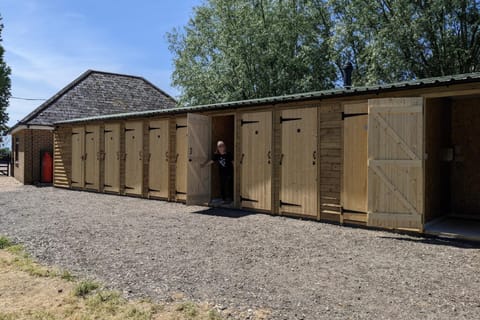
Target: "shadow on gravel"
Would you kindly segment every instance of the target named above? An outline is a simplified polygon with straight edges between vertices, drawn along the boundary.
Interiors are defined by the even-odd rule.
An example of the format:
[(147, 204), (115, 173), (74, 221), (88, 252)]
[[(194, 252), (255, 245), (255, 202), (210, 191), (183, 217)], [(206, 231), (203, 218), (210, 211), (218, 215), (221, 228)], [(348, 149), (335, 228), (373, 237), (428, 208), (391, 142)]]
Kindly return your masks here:
[(480, 249), (480, 243), (461, 240), (452, 239), (438, 238), (409, 238), (397, 236), (379, 236), (383, 239), (387, 239), (403, 241), (433, 245), (443, 246), (447, 246), (464, 249)]
[(254, 215), (258, 214), (258, 213), (239, 210), (228, 209), (222, 208), (208, 208), (208, 209), (196, 211), (192, 213), (212, 216), (216, 216), (239, 219), (240, 218), (247, 216)]

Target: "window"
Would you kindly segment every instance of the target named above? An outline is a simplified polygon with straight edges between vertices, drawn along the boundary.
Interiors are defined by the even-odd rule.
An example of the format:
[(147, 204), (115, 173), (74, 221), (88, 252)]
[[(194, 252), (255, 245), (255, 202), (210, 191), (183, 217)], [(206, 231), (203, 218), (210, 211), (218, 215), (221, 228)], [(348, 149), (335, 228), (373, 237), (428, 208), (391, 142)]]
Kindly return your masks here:
[(19, 156), (19, 149), (20, 139), (19, 137), (15, 137), (14, 155), (14, 160), (16, 165), (18, 166)]

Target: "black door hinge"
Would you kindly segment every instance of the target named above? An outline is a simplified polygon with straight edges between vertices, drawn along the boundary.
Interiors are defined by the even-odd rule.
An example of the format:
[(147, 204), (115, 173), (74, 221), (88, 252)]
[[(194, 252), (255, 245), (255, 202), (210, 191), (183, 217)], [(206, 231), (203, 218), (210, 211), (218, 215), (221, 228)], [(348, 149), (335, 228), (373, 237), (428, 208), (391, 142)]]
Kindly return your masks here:
[(280, 207), (285, 206), (301, 207), (302, 207), (302, 205), (291, 203), (284, 202), (280, 200)]
[(260, 201), (256, 200), (247, 198), (245, 198), (241, 196), (240, 197), (240, 201), (243, 202), (252, 202), (257, 203)]
[(244, 126), (242, 125), (249, 124), (258, 123), (261, 121), (255, 121), (243, 120), (242, 118), (241, 122), (241, 126)]
[(291, 121), (295, 121), (302, 120), (302, 118), (286, 118), (280, 117), (280, 123)]
[(342, 120), (345, 120), (343, 119), (352, 117), (361, 116), (368, 115), (368, 113), (363, 113), (349, 114), (345, 114), (343, 111), (342, 114)]
[(179, 195), (185, 195), (188, 193), (184, 192), (176, 191), (176, 194)]
[(181, 128), (187, 128), (187, 125), (180, 125), (176, 124), (176, 128), (177, 130)]
[(162, 128), (152, 127), (149, 126), (148, 129), (149, 131), (154, 130), (158, 130)]
[(148, 191), (151, 192), (161, 192), (161, 190), (153, 189), (149, 188)]

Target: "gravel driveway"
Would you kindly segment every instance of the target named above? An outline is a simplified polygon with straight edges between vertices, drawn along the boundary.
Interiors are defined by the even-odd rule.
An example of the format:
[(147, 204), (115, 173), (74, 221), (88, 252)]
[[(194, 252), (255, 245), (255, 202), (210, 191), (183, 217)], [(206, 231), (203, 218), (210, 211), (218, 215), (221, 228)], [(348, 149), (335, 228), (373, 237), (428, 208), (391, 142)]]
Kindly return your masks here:
[(15, 185), (10, 178), (0, 177), (0, 232), (24, 244), (42, 262), (71, 270), (79, 274), (97, 278), (132, 297), (147, 296), (164, 301), (180, 292), (192, 300), (207, 301), (233, 309), (269, 309), (274, 319), (480, 319), (480, 249), (467, 244), (413, 237), (384, 232), (365, 230), (266, 215), (186, 206), (180, 204), (59, 189)]

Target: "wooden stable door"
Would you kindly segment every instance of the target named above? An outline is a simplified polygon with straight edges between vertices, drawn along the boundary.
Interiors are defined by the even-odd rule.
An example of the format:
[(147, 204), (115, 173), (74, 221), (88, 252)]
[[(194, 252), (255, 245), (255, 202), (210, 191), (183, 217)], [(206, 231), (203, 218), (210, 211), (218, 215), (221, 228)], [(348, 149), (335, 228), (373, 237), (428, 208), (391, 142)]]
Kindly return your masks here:
[(85, 132), (85, 152), (84, 156), (85, 162), (85, 188), (90, 190), (94, 190), (98, 191), (100, 182), (100, 160), (101, 156), (100, 149), (100, 127), (97, 125), (87, 125)]
[(423, 98), (390, 98), (369, 100), (368, 117), (369, 121), (368, 136), (368, 226), (391, 228), (405, 228), (421, 230), (423, 226), (423, 138)]
[(280, 159), (281, 173), (280, 200), (280, 213), (286, 213), (304, 215), (314, 217), (318, 217), (318, 169), (317, 138), (317, 108), (309, 108), (307, 109), (295, 109), (282, 111), (279, 119), (281, 128), (281, 155)]
[(211, 117), (197, 114), (187, 114), (188, 147), (187, 180), (187, 195), (186, 200), (188, 205), (195, 205), (208, 204), (210, 201), (211, 182), (210, 171), (210, 167), (201, 167), (201, 165), (211, 159), (211, 153), (210, 149), (211, 143)]
[(149, 126), (149, 194), (150, 196), (159, 197), (159, 198), (168, 199), (169, 193), (169, 139), (169, 122), (167, 118), (163, 120), (158, 120), (150, 121)]
[(142, 195), (143, 189), (143, 122), (139, 121), (134, 122), (126, 122), (125, 125), (125, 194)]
[(85, 176), (84, 156), (85, 148), (85, 127), (73, 127), (72, 130), (72, 158), (71, 167), (72, 165), (71, 174), (71, 186), (77, 188), (84, 188)]
[(365, 102), (365, 113), (347, 113), (345, 110), (345, 118), (343, 122), (343, 134), (344, 138), (343, 153), (343, 171), (342, 206), (345, 211), (360, 213), (367, 213), (367, 183), (368, 161), (368, 106)]
[(186, 117), (176, 118), (176, 140), (175, 171), (175, 185), (176, 201), (186, 201), (187, 189), (187, 156), (188, 140), (187, 121)]
[(120, 128), (121, 128), (119, 123), (114, 123), (112, 124), (106, 124), (104, 130), (104, 142), (105, 146), (104, 163), (104, 191), (111, 192), (120, 193), (120, 160), (121, 156), (120, 145)]
[(272, 112), (258, 112), (244, 113), (241, 118), (241, 158), (238, 160), (241, 167), (241, 182), (240, 199), (242, 207), (260, 210), (270, 211), (272, 207)]

